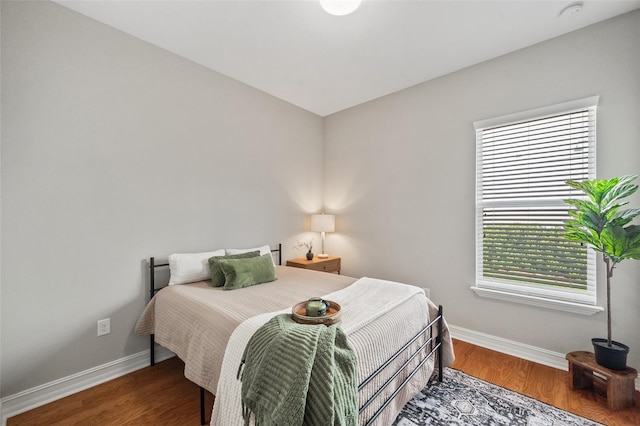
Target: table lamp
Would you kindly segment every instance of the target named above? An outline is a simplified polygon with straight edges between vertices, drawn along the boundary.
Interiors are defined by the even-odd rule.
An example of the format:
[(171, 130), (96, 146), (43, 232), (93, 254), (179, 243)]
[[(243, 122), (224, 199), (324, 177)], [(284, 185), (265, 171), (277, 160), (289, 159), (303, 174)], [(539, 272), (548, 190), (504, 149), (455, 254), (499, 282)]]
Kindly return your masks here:
[(335, 232), (335, 215), (327, 215), (323, 213), (318, 215), (312, 215), (311, 222), (311, 230), (315, 232), (321, 232), (322, 240), (322, 253), (317, 256), (320, 258), (327, 258), (329, 254), (326, 254), (324, 250), (325, 242), (325, 232)]

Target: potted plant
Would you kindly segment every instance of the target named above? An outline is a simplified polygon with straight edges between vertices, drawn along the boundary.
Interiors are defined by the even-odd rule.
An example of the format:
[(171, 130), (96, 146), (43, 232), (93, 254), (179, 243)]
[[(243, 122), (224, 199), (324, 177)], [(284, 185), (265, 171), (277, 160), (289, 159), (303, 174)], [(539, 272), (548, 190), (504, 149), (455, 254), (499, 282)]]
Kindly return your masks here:
[(612, 340), (611, 331), (611, 313), (610, 296), (611, 280), (615, 266), (625, 259), (640, 259), (640, 225), (629, 225), (640, 212), (638, 208), (622, 210), (618, 209), (627, 203), (620, 201), (638, 191), (638, 185), (631, 183), (638, 177), (633, 175), (606, 180), (594, 179), (581, 182), (567, 181), (567, 185), (582, 191), (589, 199), (569, 199), (564, 201), (574, 207), (568, 214), (573, 218), (565, 222), (566, 238), (588, 244), (596, 251), (601, 253), (606, 269), (606, 300), (607, 322), (607, 339), (592, 338), (597, 363), (605, 367), (616, 370), (624, 370), (626, 366), (626, 358), (629, 350), (628, 346)]
[(298, 241), (293, 247), (295, 249), (299, 249), (304, 248), (308, 250), (306, 254), (306, 259), (308, 260), (312, 260), (314, 256), (314, 252), (313, 254), (312, 249), (313, 238), (312, 238), (307, 242), (302, 242)]

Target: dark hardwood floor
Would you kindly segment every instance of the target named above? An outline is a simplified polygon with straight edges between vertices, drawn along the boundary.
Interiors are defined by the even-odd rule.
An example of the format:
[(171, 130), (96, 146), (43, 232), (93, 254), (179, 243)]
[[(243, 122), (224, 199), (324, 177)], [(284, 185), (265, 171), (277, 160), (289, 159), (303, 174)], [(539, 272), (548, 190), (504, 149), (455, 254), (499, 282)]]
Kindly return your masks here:
[[(173, 358), (149, 367), (8, 419), (8, 426), (27, 425), (31, 426), (80, 425), (143, 425), (186, 426), (199, 424), (199, 388), (183, 377), (183, 364), (179, 359)], [(636, 391), (636, 407), (611, 413), (601, 398), (597, 397), (590, 391), (572, 391), (568, 389), (566, 372), (524, 360), (459, 341), (455, 341), (456, 360), (453, 367), (487, 381), (513, 390), (560, 408), (610, 426), (625, 425), (640, 425), (640, 398)], [(213, 396), (207, 393), (207, 419), (210, 415), (213, 402)]]
[(636, 402), (635, 407), (614, 412), (608, 409), (604, 398), (597, 396), (590, 390), (571, 391), (567, 385), (568, 373), (564, 371), (525, 360), (459, 341), (455, 341), (456, 360), (453, 367), (473, 376), (531, 397), (551, 405), (609, 426), (640, 425), (640, 392), (635, 392)]

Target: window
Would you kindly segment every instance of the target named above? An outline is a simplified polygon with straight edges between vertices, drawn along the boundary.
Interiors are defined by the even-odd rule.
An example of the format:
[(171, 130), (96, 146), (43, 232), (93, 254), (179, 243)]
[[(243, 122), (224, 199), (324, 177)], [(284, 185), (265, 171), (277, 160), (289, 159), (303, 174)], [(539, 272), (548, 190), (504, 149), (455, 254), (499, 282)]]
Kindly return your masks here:
[(476, 122), (477, 163), (476, 212), (476, 286), (471, 288), (481, 295), (583, 313), (594, 313), (603, 309), (596, 306), (595, 254), (592, 249), (564, 237), (564, 221), (569, 218), (568, 212), (570, 208), (563, 199), (581, 197), (580, 193), (565, 184), (567, 180), (584, 180), (595, 178), (595, 132), (597, 96), (522, 113)]

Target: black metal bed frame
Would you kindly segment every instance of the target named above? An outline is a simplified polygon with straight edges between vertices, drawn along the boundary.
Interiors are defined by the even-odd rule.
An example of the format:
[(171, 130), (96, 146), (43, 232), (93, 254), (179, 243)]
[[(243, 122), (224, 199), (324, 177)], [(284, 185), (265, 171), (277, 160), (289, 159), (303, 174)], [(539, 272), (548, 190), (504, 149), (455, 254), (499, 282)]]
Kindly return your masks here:
[[(154, 256), (149, 258), (149, 270), (150, 284), (149, 301), (153, 298), (157, 292), (163, 289), (166, 285), (156, 288), (155, 283), (155, 268), (170, 266), (167, 262), (156, 264)], [(200, 397), (200, 411), (201, 425), (206, 424), (205, 415), (205, 389), (201, 386), (199, 391)], [(155, 335), (150, 333), (150, 366), (155, 366)], [(278, 253), (278, 265), (282, 265), (282, 245), (278, 244), (278, 249), (271, 249), (271, 253)]]
[[(367, 421), (364, 426), (371, 425), (409, 382), (426, 362), (435, 354), (438, 362), (438, 380), (442, 382), (443, 374), (442, 342), (443, 326), (443, 307), (439, 304), (438, 315), (433, 319), (419, 332), (399, 349), (358, 386), (358, 393), (362, 390), (400, 356), (404, 353), (409, 353), (408, 357), (403, 363), (374, 393), (359, 409), (359, 415), (383, 393), (386, 388), (401, 374), (405, 372), (406, 376), (402, 382)], [(150, 299), (165, 286), (155, 288), (155, 268), (169, 266), (168, 262), (156, 264), (153, 256), (149, 260), (150, 290)], [(206, 424), (205, 407), (205, 389), (200, 386), (200, 409), (201, 425)], [(150, 366), (155, 365), (155, 335), (150, 334)], [(282, 265), (282, 247), (279, 243), (277, 249), (271, 249), (271, 253), (278, 252), (278, 265)], [(413, 344), (421, 340), (425, 339), (414, 352), (409, 352)], [(418, 363), (412, 369), (407, 369), (412, 361), (418, 357)], [(427, 355), (419, 358), (425, 351), (429, 351)], [(434, 326), (438, 332), (434, 337)]]

